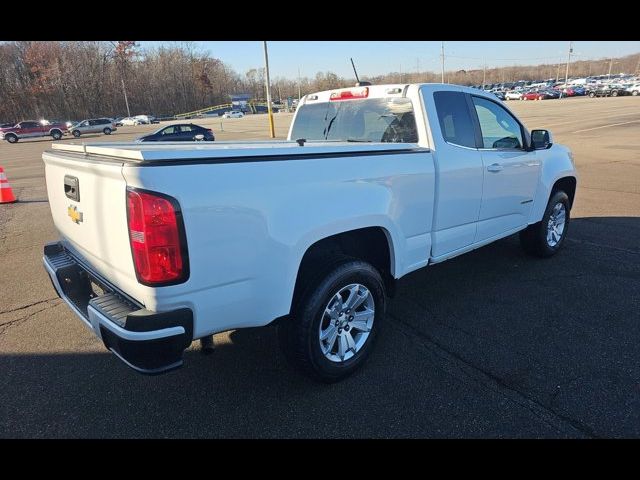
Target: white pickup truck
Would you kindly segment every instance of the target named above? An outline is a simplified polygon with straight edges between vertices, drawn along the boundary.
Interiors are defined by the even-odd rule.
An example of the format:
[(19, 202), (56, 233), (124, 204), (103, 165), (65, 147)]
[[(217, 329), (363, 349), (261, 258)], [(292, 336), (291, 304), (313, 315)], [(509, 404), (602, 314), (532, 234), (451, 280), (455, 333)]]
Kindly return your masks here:
[(116, 356), (141, 373), (159, 373), (182, 365), (182, 352), (196, 339), (208, 339), (217, 332), (276, 323), (285, 356), (306, 373), (325, 382), (337, 381), (359, 368), (370, 352), (396, 279), (427, 265), (435, 264), (518, 232), (525, 251), (546, 258), (560, 250), (566, 238), (577, 178), (571, 151), (553, 142), (548, 130), (529, 130), (494, 96), (471, 88), (436, 83), (347, 87), (308, 95), (301, 100), (291, 126), (288, 141), (244, 143), (56, 143), (43, 155), (50, 208), (61, 240), (44, 246), (44, 264), (58, 293)]

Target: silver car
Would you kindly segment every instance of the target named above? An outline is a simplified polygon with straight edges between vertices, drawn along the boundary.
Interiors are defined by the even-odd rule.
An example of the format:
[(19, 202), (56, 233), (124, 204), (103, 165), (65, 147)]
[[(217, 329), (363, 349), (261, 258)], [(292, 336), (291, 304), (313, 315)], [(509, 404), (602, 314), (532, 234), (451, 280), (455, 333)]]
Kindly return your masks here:
[(83, 134), (94, 133), (104, 133), (105, 135), (109, 135), (117, 129), (111, 118), (99, 118), (97, 119), (89, 119), (81, 121), (69, 129), (69, 133), (75, 137), (79, 137)]

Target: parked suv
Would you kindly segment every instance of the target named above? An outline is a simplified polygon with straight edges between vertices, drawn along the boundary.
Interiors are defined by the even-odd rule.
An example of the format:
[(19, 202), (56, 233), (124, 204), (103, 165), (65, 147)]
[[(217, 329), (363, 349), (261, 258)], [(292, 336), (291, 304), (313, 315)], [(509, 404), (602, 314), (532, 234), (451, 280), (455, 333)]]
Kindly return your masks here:
[(114, 122), (108, 118), (99, 118), (97, 119), (89, 119), (81, 121), (69, 129), (69, 131), (75, 138), (79, 137), (83, 134), (92, 133), (104, 133), (105, 135), (109, 135), (117, 129)]
[(616, 85), (601, 85), (594, 89), (589, 92), (588, 96), (592, 98), (595, 97), (606, 97), (610, 96), (612, 97), (628, 95), (632, 94), (623, 88)]

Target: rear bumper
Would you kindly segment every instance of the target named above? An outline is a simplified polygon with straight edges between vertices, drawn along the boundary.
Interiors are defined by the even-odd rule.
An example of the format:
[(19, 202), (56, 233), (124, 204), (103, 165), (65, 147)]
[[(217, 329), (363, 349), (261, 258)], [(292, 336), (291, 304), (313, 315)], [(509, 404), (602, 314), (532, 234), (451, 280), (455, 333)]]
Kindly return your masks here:
[(111, 351), (126, 364), (140, 373), (151, 374), (163, 373), (181, 366), (183, 351), (192, 343), (193, 333), (193, 312), (187, 308), (163, 312), (152, 312), (145, 309), (87, 267), (58, 242), (45, 245), (43, 263), (58, 294), (78, 316), (104, 343), (105, 347)]

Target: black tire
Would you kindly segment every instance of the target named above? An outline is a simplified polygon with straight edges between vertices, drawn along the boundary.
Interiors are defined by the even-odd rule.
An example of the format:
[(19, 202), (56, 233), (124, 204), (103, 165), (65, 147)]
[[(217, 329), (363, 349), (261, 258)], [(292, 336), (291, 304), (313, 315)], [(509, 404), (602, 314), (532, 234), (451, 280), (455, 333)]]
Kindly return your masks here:
[(19, 140), (17, 136), (13, 134), (7, 134), (5, 137), (6, 140), (10, 143), (15, 143)]
[(106, 127), (103, 131), (103, 132), (105, 135), (109, 135), (113, 132), (112, 131), (111, 129), (107, 127), (107, 129)]
[(72, 133), (74, 137), (79, 138), (81, 136), (81, 132), (78, 130), (74, 130)]
[[(548, 203), (541, 221), (537, 223), (530, 225), (524, 230), (520, 231), (520, 240), (522, 248), (528, 253), (537, 257), (546, 258), (554, 255), (563, 247), (570, 223), (570, 203), (568, 195), (563, 190), (557, 190), (552, 192), (551, 198)], [(552, 213), (558, 203), (563, 203), (565, 211), (565, 222), (563, 231), (559, 239), (555, 245), (550, 245), (547, 239), (548, 224)]]
[(590, 92), (589, 95), (590, 98), (594, 98), (596, 96), (594, 92)]
[(53, 140), (60, 140), (62, 137), (62, 132), (59, 131), (59, 130), (55, 130), (51, 132), (51, 137), (52, 135)]
[[(314, 263), (315, 267), (324, 266), (324, 268), (310, 268), (305, 280), (305, 287), (301, 288), (300, 293), (294, 301), (291, 318), (278, 325), (278, 335), (281, 348), (287, 360), (295, 367), (313, 379), (328, 383), (336, 382), (350, 375), (362, 366), (372, 349), (381, 323), (383, 321), (386, 302), (384, 283), (378, 271), (369, 263), (350, 257), (339, 255)], [(343, 288), (354, 283), (358, 283), (366, 287), (373, 298), (375, 313), (371, 330), (364, 344), (351, 358), (341, 362), (335, 362), (328, 359), (322, 351), (319, 335), (325, 308), (333, 296)], [(314, 277), (313, 272), (318, 272)]]

